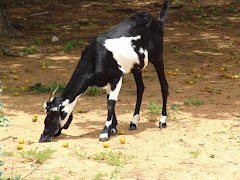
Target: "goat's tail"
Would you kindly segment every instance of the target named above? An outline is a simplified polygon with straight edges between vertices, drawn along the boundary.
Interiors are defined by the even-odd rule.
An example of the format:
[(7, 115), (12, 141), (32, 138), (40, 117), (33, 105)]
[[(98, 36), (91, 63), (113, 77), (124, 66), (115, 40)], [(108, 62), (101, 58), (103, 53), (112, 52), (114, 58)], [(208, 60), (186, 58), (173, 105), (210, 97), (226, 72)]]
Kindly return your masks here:
[(160, 12), (160, 16), (159, 16), (158, 20), (162, 26), (163, 25), (164, 25), (165, 22), (167, 18), (167, 13), (168, 9), (170, 6), (172, 2), (172, 0), (168, 1), (170, 0), (165, 0), (163, 4)]

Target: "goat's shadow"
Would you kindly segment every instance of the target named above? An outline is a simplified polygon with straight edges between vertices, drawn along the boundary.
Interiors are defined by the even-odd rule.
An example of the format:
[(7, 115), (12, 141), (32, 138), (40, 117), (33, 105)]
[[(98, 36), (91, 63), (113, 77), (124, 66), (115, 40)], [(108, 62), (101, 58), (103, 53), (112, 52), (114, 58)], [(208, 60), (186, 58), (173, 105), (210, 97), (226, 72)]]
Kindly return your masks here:
[[(158, 125), (157, 127), (156, 122), (148, 121), (150, 122), (138, 122), (138, 129), (136, 130), (129, 130), (129, 124), (126, 123), (121, 125), (117, 126), (118, 131), (120, 130), (124, 130), (125, 132), (125, 136), (128, 135), (133, 135), (138, 134), (142, 132), (148, 130), (146, 129), (158, 128)], [(98, 140), (99, 138), (99, 136), (102, 130), (103, 129), (99, 129), (99, 128), (92, 131), (85, 133), (82, 134), (77, 136), (69, 135), (64, 133), (64, 129), (61, 135), (57, 137), (53, 138), (52, 142), (56, 142), (59, 140), (76, 140), (84, 138), (90, 139), (94, 139)], [(114, 138), (118, 137), (118, 132), (115, 136), (111, 136), (110, 139), (114, 139)], [(70, 126), (69, 128), (71, 128)], [(82, 128), (84, 128), (83, 126)], [(160, 132), (160, 129), (159, 130)]]

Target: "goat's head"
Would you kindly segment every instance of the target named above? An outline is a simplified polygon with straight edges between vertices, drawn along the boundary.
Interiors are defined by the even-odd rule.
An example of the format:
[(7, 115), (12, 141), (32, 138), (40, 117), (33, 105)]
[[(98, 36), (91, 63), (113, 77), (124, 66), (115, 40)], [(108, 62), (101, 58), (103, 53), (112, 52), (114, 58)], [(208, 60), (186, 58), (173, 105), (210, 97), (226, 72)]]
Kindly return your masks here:
[[(53, 97), (53, 96), (57, 90), (58, 86), (53, 93), (52, 91), (48, 101), (44, 103), (44, 107), (47, 114), (47, 115), (44, 122), (45, 125), (43, 133), (40, 138), (39, 142), (49, 142), (53, 139), (51, 138), (56, 135), (60, 129), (61, 127), (61, 123), (60, 123), (63, 111), (62, 113), (62, 110), (63, 108), (61, 99), (58, 97)], [(66, 115), (65, 116), (66, 118)]]

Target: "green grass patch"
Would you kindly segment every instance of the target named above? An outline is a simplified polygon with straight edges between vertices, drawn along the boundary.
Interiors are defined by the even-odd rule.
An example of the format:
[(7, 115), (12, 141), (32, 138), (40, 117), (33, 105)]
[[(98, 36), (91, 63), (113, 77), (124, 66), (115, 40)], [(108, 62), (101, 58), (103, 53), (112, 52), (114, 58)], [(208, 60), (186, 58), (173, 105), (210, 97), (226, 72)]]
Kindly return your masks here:
[(193, 105), (197, 106), (206, 104), (205, 103), (205, 101), (201, 99), (196, 99), (190, 100), (186, 99), (185, 101), (184, 99), (184, 105), (186, 106)]
[(51, 158), (53, 153), (57, 151), (56, 150), (52, 150), (49, 148), (46, 149), (41, 151), (37, 151), (37, 149), (27, 151), (19, 152), (21, 154), (22, 158), (24, 158), (26, 162), (31, 162), (36, 161), (36, 163), (41, 163), (46, 160)]
[(103, 91), (100, 87), (96, 86), (92, 86), (88, 88), (83, 94), (83, 95), (92, 96), (98, 96), (102, 94), (103, 92)]
[(74, 46), (77, 44), (77, 40), (78, 39), (74, 38), (73, 39), (67, 42), (66, 42), (65, 46), (63, 50), (64, 52), (68, 52), (72, 50), (73, 50)]
[[(55, 89), (56, 89), (58, 83), (56, 81), (52, 84), (50, 84), (50, 86), (43, 85), (42, 83), (36, 83), (36, 84), (32, 86), (29, 86), (25, 89), (28, 91), (34, 91), (32, 92), (36, 94), (41, 93), (43, 93), (50, 92)], [(62, 83), (64, 84), (59, 84), (59, 88), (58, 88), (57, 92), (61, 92), (65, 89), (66, 85), (66, 83)]]

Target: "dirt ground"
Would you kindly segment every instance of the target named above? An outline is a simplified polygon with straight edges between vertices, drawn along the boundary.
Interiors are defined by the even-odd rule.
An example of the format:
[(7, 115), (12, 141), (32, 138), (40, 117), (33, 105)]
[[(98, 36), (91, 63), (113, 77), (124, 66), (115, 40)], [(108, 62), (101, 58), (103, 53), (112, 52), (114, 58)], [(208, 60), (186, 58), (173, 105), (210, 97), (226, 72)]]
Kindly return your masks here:
[[(12, 50), (19, 51), (23, 48), (37, 47), (36, 53), (21, 57), (15, 57), (7, 55), (0, 56), (1, 67), (0, 74), (8, 79), (1, 79), (1, 84), (8, 87), (1, 94), (1, 101), (4, 106), (1, 114), (12, 123), (6, 128), (0, 128), (0, 139), (9, 136), (13, 137), (0, 141), (2, 146), (0, 152), (8, 152), (9, 155), (1, 155), (0, 159), (5, 163), (0, 169), (4, 172), (0, 179), (18, 177), (31, 180), (54, 179), (72, 180), (87, 179), (136, 179), (140, 180), (157, 179), (219, 179), (236, 180), (240, 178), (240, 79), (231, 79), (231, 76), (240, 75), (240, 2), (232, 0), (225, 1), (221, 0), (187, 1), (175, 0), (169, 12), (169, 17), (165, 27), (164, 54), (166, 77), (169, 84), (168, 112), (169, 118), (166, 129), (158, 129), (159, 115), (150, 113), (148, 105), (153, 102), (162, 103), (160, 86), (153, 66), (149, 63), (148, 71), (143, 73), (145, 87), (138, 130), (134, 131), (128, 130), (135, 106), (136, 98), (136, 92), (135, 83), (132, 75), (127, 75), (123, 84), (116, 107), (116, 111), (118, 122), (118, 130), (124, 130), (126, 134), (113, 136), (108, 142), (109, 148), (103, 148), (103, 143), (98, 140), (101, 131), (104, 126), (106, 118), (106, 93), (96, 97), (82, 96), (75, 107), (73, 121), (69, 128), (63, 131), (61, 136), (48, 143), (37, 143), (44, 128), (45, 113), (42, 105), (47, 99), (50, 93), (40, 93), (36, 94), (31, 91), (20, 91), (18, 96), (14, 96), (14, 92), (19, 91), (17, 87), (22, 86), (26, 87), (39, 82), (48, 86), (54, 82), (67, 83), (76, 66), (85, 47), (94, 37), (124, 20), (136, 12), (150, 12), (157, 18), (161, 2), (157, 1), (133, 0), (80, 2), (75, 0), (67, 1), (36, 1), (30, 3), (26, 0), (16, 1), (9, 0), (8, 14), (13, 24), (24, 34), (23, 38), (12, 39), (0, 38), (0, 46)], [(36, 149), (40, 151), (49, 148), (56, 151), (52, 156), (41, 164), (34, 159), (28, 161), (18, 153)], [(70, 52), (63, 52), (66, 43), (73, 38), (77, 38), (77, 43)], [(23, 150), (17, 150), (19, 138), (24, 138)], [(10, 71), (15, 68), (19, 79), (15, 81)], [(179, 71), (177, 76), (167, 74), (169, 70), (173, 72), (176, 67)], [(49, 62), (50, 66), (46, 69), (40, 68), (43, 62)], [(39, 115), (37, 122), (32, 122), (33, 113)], [(52, 36), (56, 36), (61, 40), (57, 42), (51, 42)], [(45, 15), (32, 16), (31, 14), (47, 11)], [(110, 153), (106, 158), (99, 157), (103, 153)], [(120, 144), (120, 138), (125, 138), (126, 144)], [(82, 108), (84, 113), (77, 113), (76, 108)], [(33, 42), (34, 38), (41, 39), (42, 43)], [(70, 143), (68, 148), (63, 147), (64, 142)], [(186, 83), (191, 80), (195, 81), (193, 85)], [(27, 79), (31, 82), (27, 85), (23, 82)], [(220, 71), (221, 67), (225, 67), (225, 71)], [(181, 93), (176, 93), (176, 89), (180, 89)], [(117, 155), (110, 159), (110, 154)], [(199, 106), (197, 102), (205, 102)], [(198, 72), (191, 73), (196, 68)], [(196, 74), (202, 76), (196, 79)]]

